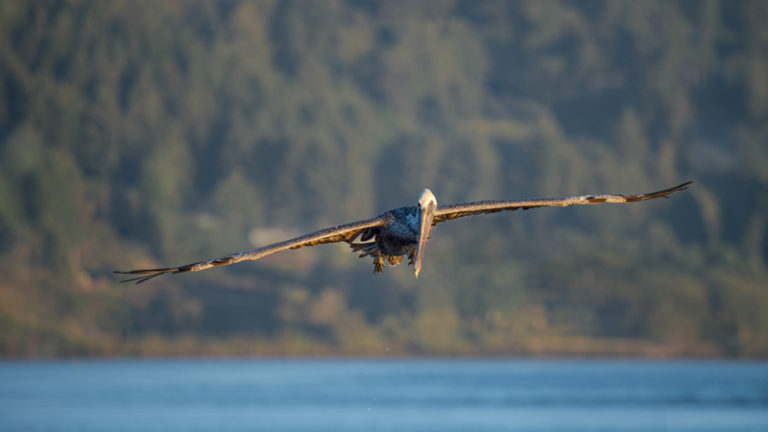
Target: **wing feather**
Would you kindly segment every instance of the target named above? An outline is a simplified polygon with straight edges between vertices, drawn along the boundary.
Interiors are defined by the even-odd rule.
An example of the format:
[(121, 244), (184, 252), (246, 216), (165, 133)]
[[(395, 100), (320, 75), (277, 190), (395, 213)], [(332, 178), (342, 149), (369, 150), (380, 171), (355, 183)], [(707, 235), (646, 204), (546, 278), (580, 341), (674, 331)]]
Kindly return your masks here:
[(228, 265), (247, 260), (255, 260), (284, 250), (337, 242), (351, 242), (360, 235), (372, 237), (374, 232), (370, 228), (385, 225), (388, 220), (388, 214), (386, 213), (373, 218), (328, 228), (270, 245), (217, 258), (198, 262), (177, 267), (164, 268), (142, 269), (127, 271), (117, 271), (113, 273), (137, 276), (120, 281), (141, 283), (164, 274), (198, 271), (217, 266)]
[(462, 217), (481, 214), (493, 213), (501, 211), (553, 206), (560, 207), (575, 205), (590, 205), (606, 203), (629, 203), (663, 197), (667, 198), (672, 193), (688, 189), (694, 181), (688, 181), (677, 186), (649, 193), (637, 195), (621, 194), (595, 195), (587, 195), (557, 198), (547, 198), (527, 200), (505, 201), (479, 201), (475, 202), (441, 206), (436, 210), (433, 224)]

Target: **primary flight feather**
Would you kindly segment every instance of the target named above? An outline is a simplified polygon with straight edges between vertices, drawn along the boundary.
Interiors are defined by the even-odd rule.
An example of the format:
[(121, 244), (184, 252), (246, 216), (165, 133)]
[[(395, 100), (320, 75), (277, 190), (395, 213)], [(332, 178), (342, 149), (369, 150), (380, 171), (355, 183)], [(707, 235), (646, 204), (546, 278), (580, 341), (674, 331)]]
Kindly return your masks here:
[(558, 198), (548, 198), (508, 201), (498, 200), (484, 201), (438, 206), (436, 199), (429, 189), (424, 189), (416, 205), (392, 209), (372, 218), (328, 228), (270, 245), (217, 258), (176, 267), (117, 271), (115, 273), (135, 276), (122, 281), (140, 283), (164, 274), (199, 271), (216, 266), (228, 265), (247, 260), (255, 260), (283, 250), (346, 241), (354, 251), (360, 252), (360, 257), (372, 256), (375, 273), (382, 272), (385, 262), (391, 265), (400, 264), (404, 256), (408, 256), (410, 264), (414, 264), (414, 273), (417, 278), (421, 269), (424, 247), (432, 227), (438, 223), (462, 217), (507, 210), (528, 209), (540, 207), (562, 207), (574, 205), (589, 205), (607, 203), (629, 203), (663, 197), (667, 198), (670, 194), (687, 189), (694, 182), (688, 181), (677, 186), (649, 193), (637, 195), (624, 194), (586, 195)]

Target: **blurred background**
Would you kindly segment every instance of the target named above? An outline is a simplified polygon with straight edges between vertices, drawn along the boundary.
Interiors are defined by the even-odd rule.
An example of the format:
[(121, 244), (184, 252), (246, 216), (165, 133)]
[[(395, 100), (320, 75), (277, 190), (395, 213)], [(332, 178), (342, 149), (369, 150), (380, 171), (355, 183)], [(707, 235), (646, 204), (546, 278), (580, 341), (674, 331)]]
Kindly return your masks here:
[[(0, 357), (219, 355), (584, 355), (767, 357), (768, 351), (768, 54), (768, 3), (761, 1), (323, 1), (0, 1)], [(439, 225), (429, 245), (421, 278), (403, 265), (373, 276), (370, 259), (360, 260), (343, 244), (303, 249), (221, 269), (157, 279), (141, 285), (120, 284), (111, 270), (180, 265), (259, 246), (324, 227), (370, 217), (390, 208), (414, 204), (424, 186), (432, 189), (441, 203), (593, 193), (643, 193), (692, 180), (694, 187), (669, 199), (633, 205), (534, 210), (474, 217)]]

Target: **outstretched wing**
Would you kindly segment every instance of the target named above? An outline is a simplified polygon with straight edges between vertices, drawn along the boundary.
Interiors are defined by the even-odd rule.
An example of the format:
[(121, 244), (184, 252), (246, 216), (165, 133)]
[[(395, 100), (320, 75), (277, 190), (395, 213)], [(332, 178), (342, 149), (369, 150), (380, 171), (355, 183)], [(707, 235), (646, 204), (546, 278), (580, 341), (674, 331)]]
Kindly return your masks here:
[(689, 181), (677, 186), (654, 192), (638, 195), (622, 195), (618, 194), (608, 195), (586, 195), (569, 197), (511, 201), (480, 201), (476, 202), (441, 206), (437, 209), (433, 220), (433, 224), (466, 216), (510, 210), (525, 209), (550, 206), (562, 207), (574, 205), (587, 205), (607, 203), (629, 203), (663, 197), (667, 198), (670, 194), (687, 189), (694, 181)]
[(271, 254), (288, 249), (296, 249), (307, 246), (345, 241), (350, 242), (362, 234), (365, 239), (371, 238), (374, 234), (369, 229), (387, 224), (387, 213), (374, 218), (350, 223), (329, 228), (263, 247), (236, 253), (227, 256), (176, 267), (166, 268), (144, 269), (125, 271), (117, 271), (113, 273), (131, 275), (140, 275), (120, 282), (132, 282), (141, 283), (160, 275), (170, 273), (180, 273), (204, 270), (216, 266), (228, 265), (247, 260), (256, 260)]

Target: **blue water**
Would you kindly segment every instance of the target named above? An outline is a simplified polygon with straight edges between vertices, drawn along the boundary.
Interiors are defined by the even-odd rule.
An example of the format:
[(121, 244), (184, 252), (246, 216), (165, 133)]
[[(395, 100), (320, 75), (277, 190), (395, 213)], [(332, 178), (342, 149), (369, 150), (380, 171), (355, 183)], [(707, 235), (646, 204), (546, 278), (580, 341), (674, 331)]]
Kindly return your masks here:
[(0, 431), (496, 431), (768, 431), (768, 363), (685, 361), (459, 360), (280, 359), (186, 360), (127, 360), (0, 363)]

